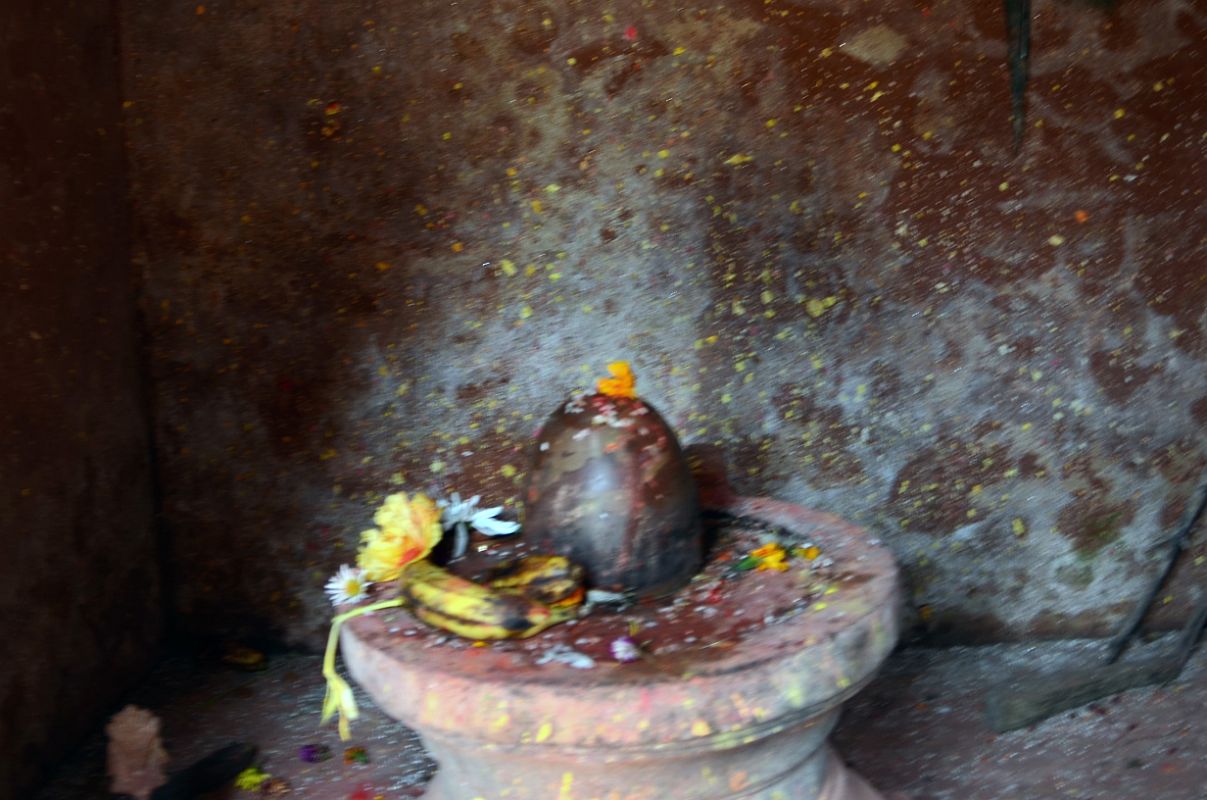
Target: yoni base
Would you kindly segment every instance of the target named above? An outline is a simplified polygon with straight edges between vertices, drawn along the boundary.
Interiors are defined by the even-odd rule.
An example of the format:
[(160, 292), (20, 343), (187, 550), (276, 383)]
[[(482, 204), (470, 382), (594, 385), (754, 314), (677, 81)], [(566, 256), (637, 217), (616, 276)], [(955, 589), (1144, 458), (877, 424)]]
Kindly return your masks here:
[(534, 756), (527, 747), (480, 750), (475, 742), (424, 738), (425, 745), (440, 767), (423, 800), (745, 800), (882, 800), (881, 796), (842, 762), (824, 741), (835, 718), (810, 720), (798, 730), (774, 732), (758, 742), (731, 746), (722, 740), (687, 750), (676, 748), (658, 753), (604, 753), (591, 749), (565, 750)]
[[(709, 603), (713, 628), (708, 634), (636, 663), (617, 663), (597, 654), (592, 669), (538, 660), (539, 653), (619, 635), (625, 630), (625, 615), (600, 615), (548, 630), (526, 644), (473, 647), (422, 626), (400, 609), (350, 619), (341, 632), (342, 653), (350, 673), (384, 711), (418, 732), (440, 767), (427, 795), (430, 800), (880, 800), (874, 792), (831, 754), (825, 741), (843, 704), (869, 681), (897, 639), (899, 593), (896, 567), (889, 552), (863, 530), (836, 517), (770, 499), (732, 497), (718, 509), (743, 526), (780, 531), (788, 540), (814, 543), (832, 564), (823, 572), (800, 562), (789, 571), (766, 571), (728, 582), (714, 603), (706, 599), (685, 601), (686, 614)], [(795, 608), (768, 621), (763, 614), (775, 608)], [(756, 620), (740, 631), (729, 628), (745, 616)], [(644, 612), (657, 624), (658, 607)], [(758, 540), (752, 534), (739, 551)]]

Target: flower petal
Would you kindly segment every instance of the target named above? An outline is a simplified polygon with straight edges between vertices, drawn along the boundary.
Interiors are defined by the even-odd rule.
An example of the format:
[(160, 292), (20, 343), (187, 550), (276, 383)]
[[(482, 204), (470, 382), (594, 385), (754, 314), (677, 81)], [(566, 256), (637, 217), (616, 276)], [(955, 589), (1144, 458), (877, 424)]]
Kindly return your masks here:
[(521, 527), (519, 523), (502, 520), (498, 520), (487, 517), (480, 518), (476, 516), (472, 524), (475, 529), (487, 536), (496, 536), (513, 534), (520, 530)]
[(615, 660), (621, 663), (631, 663), (641, 659), (641, 649), (636, 640), (629, 636), (621, 636), (611, 642), (609, 648), (612, 655)]
[(467, 526), (462, 522), (456, 522), (456, 528), (454, 542), (451, 555), (452, 558), (458, 558), (464, 554), (468, 548), (469, 538)]

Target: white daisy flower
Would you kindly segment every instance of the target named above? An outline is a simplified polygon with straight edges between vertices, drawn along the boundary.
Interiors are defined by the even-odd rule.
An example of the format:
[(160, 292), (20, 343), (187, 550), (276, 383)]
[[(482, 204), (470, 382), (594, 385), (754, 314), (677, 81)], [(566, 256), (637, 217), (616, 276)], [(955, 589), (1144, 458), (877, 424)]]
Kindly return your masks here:
[(504, 508), (500, 506), (483, 509), (476, 509), (481, 497), (477, 495), (463, 501), (458, 492), (453, 492), (448, 500), (441, 500), (437, 503), (443, 510), (441, 519), (444, 530), (456, 530), (452, 557), (456, 558), (464, 554), (468, 546), (469, 536), (468, 530), (470, 526), (486, 536), (502, 536), (516, 533), (521, 527), (518, 523), (494, 519)]
[(342, 564), (338, 571), (326, 584), (325, 589), (333, 605), (342, 605), (361, 601), (367, 597), (366, 590), (372, 585), (370, 581), (365, 580), (360, 569)]

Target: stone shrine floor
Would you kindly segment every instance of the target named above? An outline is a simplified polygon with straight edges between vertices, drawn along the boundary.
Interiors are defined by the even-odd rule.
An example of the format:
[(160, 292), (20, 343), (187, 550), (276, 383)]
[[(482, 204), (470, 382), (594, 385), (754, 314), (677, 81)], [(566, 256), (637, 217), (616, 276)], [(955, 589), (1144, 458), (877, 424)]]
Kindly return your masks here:
[[(998, 735), (986, 725), (981, 701), (987, 685), (1026, 668), (1088, 665), (1101, 658), (1102, 643), (1075, 641), (942, 649), (909, 648), (893, 654), (878, 678), (850, 704), (833, 739), (842, 756), (891, 800), (1207, 800), (1207, 648), (1200, 648), (1177, 682), (1164, 687), (1138, 689), (1050, 719), (1031, 728)], [(353, 725), (351, 742), (340, 743), (334, 724), (317, 725), (324, 689), (318, 656), (276, 655), (262, 671), (244, 672), (201, 659), (168, 657), (128, 700), (158, 713), (173, 767), (182, 766), (233, 740), (257, 744), (261, 769), (290, 783), (293, 796), (315, 800), (418, 798), (433, 768), (412, 732), (380, 713), (363, 694), (357, 693), (362, 714)], [(36, 798), (40, 800), (79, 800), (107, 797), (103, 732), (98, 731), (61, 769)], [(331, 758), (317, 763), (303, 762), (298, 753), (306, 744), (330, 747)], [(1128, 658), (1173, 644), (1167, 640), (1134, 649)], [(367, 763), (344, 758), (347, 747), (363, 748)], [(253, 793), (232, 789), (218, 798), (254, 797)]]

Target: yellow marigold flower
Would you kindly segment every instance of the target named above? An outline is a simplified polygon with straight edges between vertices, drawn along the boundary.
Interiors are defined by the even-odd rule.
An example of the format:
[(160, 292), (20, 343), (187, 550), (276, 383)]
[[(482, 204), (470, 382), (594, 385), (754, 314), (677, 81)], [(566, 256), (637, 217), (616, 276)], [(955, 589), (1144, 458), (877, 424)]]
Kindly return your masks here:
[(783, 548), (777, 543), (773, 542), (769, 542), (752, 551), (750, 555), (756, 558), (766, 558), (778, 556), (782, 558), (784, 554)]
[(620, 361), (608, 364), (608, 371), (612, 377), (608, 378), (602, 378), (597, 381), (597, 391), (602, 394), (613, 397), (635, 398), (635, 376), (628, 362)]
[(425, 557), (442, 537), (441, 511), (430, 498), (418, 493), (408, 500), (406, 493), (397, 493), (387, 497), (375, 515), (374, 520), (378, 527), (367, 530), (361, 534), (362, 544), (356, 561), (366, 579), (373, 582), (385, 582), (397, 579), (406, 565)]
[(801, 548), (796, 548), (795, 553), (802, 558), (812, 561), (818, 558), (821, 554), (820, 548), (815, 545), (811, 545)]
[(762, 571), (774, 570), (779, 571), (784, 571), (788, 569), (788, 565), (784, 562), (787, 554), (782, 546), (777, 543), (772, 542), (764, 545), (751, 552), (752, 557), (759, 559), (757, 570)]
[(772, 558), (766, 558), (760, 561), (756, 569), (759, 571), (767, 571), (771, 570), (778, 571), (785, 571), (789, 569), (789, 565), (785, 563), (781, 554), (780, 556)]

